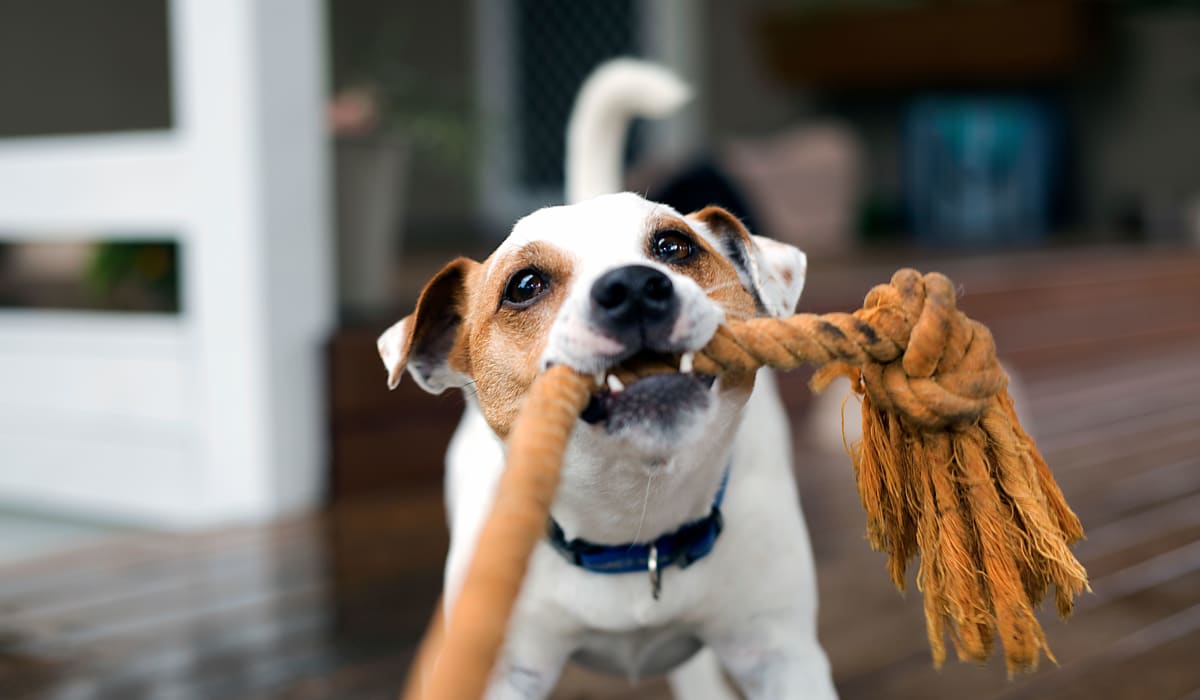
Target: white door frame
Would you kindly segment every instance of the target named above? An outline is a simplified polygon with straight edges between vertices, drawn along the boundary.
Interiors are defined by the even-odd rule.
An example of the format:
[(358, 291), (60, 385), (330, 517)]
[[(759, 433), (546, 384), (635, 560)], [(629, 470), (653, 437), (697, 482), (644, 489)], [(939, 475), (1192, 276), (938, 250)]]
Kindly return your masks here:
[(181, 250), (182, 310), (178, 316), (29, 310), (0, 311), (0, 501), (177, 528), (267, 517), (311, 506), (320, 499), (326, 466), (322, 348), (333, 325), (328, 158), (324, 128), (324, 17), (322, 0), (169, 0), (174, 126), (170, 131), (0, 140), (0, 230), (29, 239), (56, 240), (86, 233), (107, 238), (176, 235)]

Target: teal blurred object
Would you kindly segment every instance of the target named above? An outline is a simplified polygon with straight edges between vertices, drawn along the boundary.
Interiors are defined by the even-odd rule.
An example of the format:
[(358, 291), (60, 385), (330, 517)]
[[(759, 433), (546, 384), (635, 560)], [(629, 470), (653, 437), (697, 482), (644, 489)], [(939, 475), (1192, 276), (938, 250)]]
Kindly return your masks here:
[(908, 213), (918, 241), (932, 245), (987, 246), (1034, 243), (1044, 238), (1049, 228), (1060, 149), (1053, 109), (1035, 98), (934, 96), (915, 99), (908, 109), (905, 122), (904, 185)]

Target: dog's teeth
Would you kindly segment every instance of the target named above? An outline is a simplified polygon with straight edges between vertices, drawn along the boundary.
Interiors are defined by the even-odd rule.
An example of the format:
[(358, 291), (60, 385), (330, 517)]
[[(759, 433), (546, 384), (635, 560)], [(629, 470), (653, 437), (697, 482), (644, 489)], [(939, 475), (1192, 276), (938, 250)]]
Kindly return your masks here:
[(680, 373), (688, 374), (692, 373), (694, 364), (694, 352), (686, 352), (681, 355), (679, 369)]
[(605, 378), (606, 372), (603, 370), (594, 373), (594, 378), (596, 385), (603, 386), (605, 383)]
[(607, 384), (613, 394), (619, 393), (625, 389), (624, 385), (615, 375), (609, 374), (607, 377)]

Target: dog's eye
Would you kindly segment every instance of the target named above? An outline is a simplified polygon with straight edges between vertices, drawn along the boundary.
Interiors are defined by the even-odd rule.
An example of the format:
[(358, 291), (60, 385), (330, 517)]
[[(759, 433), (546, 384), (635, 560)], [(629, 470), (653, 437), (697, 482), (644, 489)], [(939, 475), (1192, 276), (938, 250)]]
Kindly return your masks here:
[(549, 283), (541, 272), (533, 268), (523, 268), (514, 274), (510, 279), (505, 289), (502, 302), (511, 307), (522, 308), (529, 305), (549, 289)]
[(656, 233), (651, 242), (651, 250), (655, 258), (662, 262), (676, 264), (684, 262), (691, 258), (696, 253), (696, 247), (689, 237), (679, 231), (669, 230)]

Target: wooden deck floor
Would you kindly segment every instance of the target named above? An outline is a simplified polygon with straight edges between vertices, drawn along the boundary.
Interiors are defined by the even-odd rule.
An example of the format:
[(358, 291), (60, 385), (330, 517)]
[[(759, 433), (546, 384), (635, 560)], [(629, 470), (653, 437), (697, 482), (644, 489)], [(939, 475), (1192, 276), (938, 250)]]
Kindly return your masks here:
[[(1200, 256), (1172, 253), (1085, 259), (1033, 256), (980, 267), (968, 262), (942, 264), (956, 279), (971, 279), (961, 306), (993, 327), (1006, 362), (1021, 375), (1033, 433), (1090, 536), (1076, 551), (1090, 572), (1093, 589), (1067, 624), (1045, 609), (1041, 617), (1059, 663), (1008, 682), (998, 658), (985, 668), (952, 663), (938, 673), (930, 667), (918, 594), (900, 597), (886, 580), (882, 556), (868, 549), (846, 457), (822, 452), (804, 439), (806, 397), (802, 377), (787, 377), (784, 390), (796, 410), (798, 478), (817, 556), (822, 604), (820, 630), (843, 698), (1200, 698)], [(437, 493), (416, 490), (404, 497), (365, 501), (267, 526), (191, 535), (138, 535), (53, 558), (0, 569), (0, 698), (389, 698), (395, 695), (438, 588), (446, 538)], [(623, 682), (571, 671), (562, 682), (557, 698), (667, 697), (662, 682), (648, 682), (634, 692)], [(830, 270), (809, 280), (814, 290), (861, 285)], [(837, 293), (827, 291), (814, 305), (844, 305)]]

